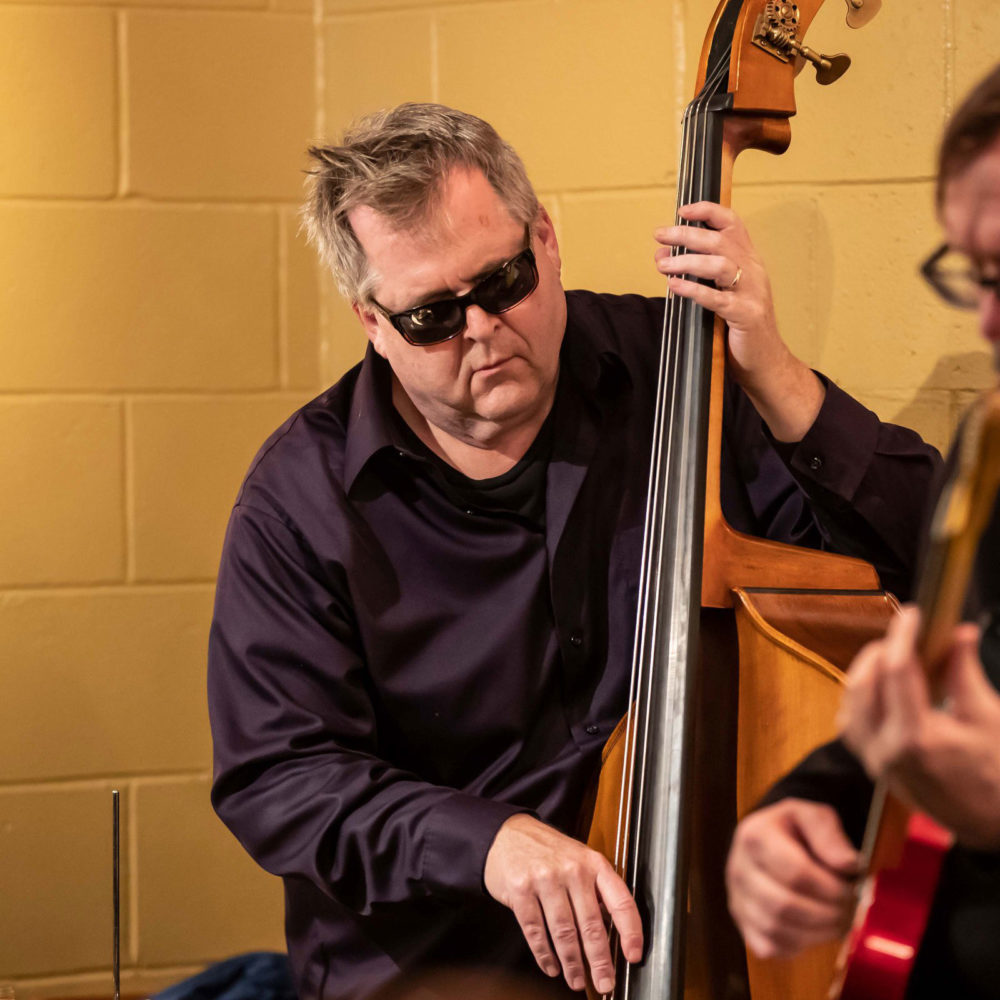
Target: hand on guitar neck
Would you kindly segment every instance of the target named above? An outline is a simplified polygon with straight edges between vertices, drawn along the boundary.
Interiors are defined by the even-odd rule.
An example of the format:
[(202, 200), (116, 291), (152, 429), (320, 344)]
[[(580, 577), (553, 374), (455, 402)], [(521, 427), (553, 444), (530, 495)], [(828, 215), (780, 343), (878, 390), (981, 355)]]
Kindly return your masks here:
[(859, 654), (850, 672), (839, 718), (844, 740), (861, 761), (872, 778), (885, 777), (891, 791), (916, 810), (924, 812), (954, 833), (958, 842), (975, 849), (996, 850), (1000, 847), (1000, 695), (986, 678), (979, 657), (979, 630), (970, 624), (956, 627), (941, 681), (942, 708), (933, 704), (924, 672), (916, 653), (920, 613), (914, 608), (907, 608), (893, 621), (884, 640), (869, 645)]

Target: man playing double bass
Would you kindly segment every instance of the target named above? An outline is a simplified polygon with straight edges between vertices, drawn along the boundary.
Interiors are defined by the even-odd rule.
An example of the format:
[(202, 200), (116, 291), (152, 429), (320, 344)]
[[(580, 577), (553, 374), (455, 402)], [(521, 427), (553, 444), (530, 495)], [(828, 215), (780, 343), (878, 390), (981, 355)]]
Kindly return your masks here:
[[(996, 513), (980, 544), (973, 589), (981, 627), (963, 623), (955, 630), (944, 676), (945, 704), (933, 705), (916, 652), (919, 613), (908, 608), (893, 622), (885, 639), (864, 648), (851, 667), (841, 712), (842, 739), (813, 753), (765, 797), (766, 805), (744, 819), (736, 831), (727, 868), (731, 911), (751, 948), (763, 957), (787, 955), (843, 933), (872, 786), (870, 778), (884, 778), (893, 792), (955, 833), (956, 845), (946, 857), (928, 925), (910, 977), (907, 997), (1000, 998), (1000, 685), (1000, 520)], [(1000, 69), (998, 65), (968, 96), (951, 119), (940, 146), (937, 203), (947, 242), (924, 264), (923, 273), (951, 304), (978, 310), (980, 330), (996, 355), (1000, 341)]]
[[(663, 301), (562, 290), (556, 232), (513, 150), (482, 120), (439, 105), (410, 104), (365, 118), (336, 145), (317, 148), (308, 226), (370, 340), (365, 360), (271, 435), (254, 461), (233, 508), (222, 558), (210, 644), (209, 691), (215, 750), (213, 803), (256, 861), (285, 880), (288, 950), (302, 998), (361, 998), (398, 977), (430, 967), (461, 965), (543, 973), (579, 991), (588, 968), (599, 990), (609, 990), (614, 974), (602, 909), (610, 913), (629, 961), (643, 951), (637, 905), (609, 863), (575, 839), (583, 801), (605, 742), (627, 707)], [(672, 293), (693, 298), (728, 321), (731, 378), (726, 387), (722, 478), (724, 510), (734, 527), (758, 535), (868, 557), (891, 589), (908, 589), (918, 523), (937, 454), (911, 432), (885, 424), (792, 356), (777, 331), (766, 274), (738, 217), (715, 204), (683, 208), (682, 219), (706, 224), (662, 228), (657, 260)]]

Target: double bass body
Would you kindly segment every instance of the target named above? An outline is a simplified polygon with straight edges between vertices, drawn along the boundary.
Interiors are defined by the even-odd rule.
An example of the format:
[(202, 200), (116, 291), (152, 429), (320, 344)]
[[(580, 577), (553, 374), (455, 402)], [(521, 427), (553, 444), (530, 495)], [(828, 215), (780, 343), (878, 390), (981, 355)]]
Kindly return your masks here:
[[(829, 983), (836, 949), (814, 952), (795, 962), (761, 962), (747, 955), (725, 910), (724, 861), (734, 823), (775, 779), (812, 747), (832, 736), (842, 670), (864, 642), (882, 633), (896, 603), (881, 590), (875, 570), (865, 562), (741, 535), (727, 524), (721, 510), (719, 483), (725, 343), (725, 324), (687, 299), (669, 298), (665, 320), (641, 575), (630, 711), (606, 745), (588, 843), (609, 857), (631, 888), (644, 915), (647, 954), (637, 966), (620, 965), (615, 992), (618, 1000), (679, 1000), (685, 997), (822, 997)], [(703, 51), (697, 96), (685, 115), (677, 205), (705, 199), (728, 205), (733, 163), (746, 147), (782, 152), (790, 139), (794, 61), (776, 59), (753, 42), (761, 17), (795, 7), (799, 38), (824, 0), (801, 0), (797, 5), (753, 0), (723, 0), (716, 11)]]

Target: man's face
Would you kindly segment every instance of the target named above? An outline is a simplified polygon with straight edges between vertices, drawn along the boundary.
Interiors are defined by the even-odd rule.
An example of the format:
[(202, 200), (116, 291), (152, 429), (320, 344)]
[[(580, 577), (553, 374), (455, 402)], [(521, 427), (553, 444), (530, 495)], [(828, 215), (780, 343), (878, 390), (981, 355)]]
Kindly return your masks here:
[[(491, 315), (474, 304), (466, 310), (466, 329), (452, 340), (429, 346), (410, 345), (382, 314), (358, 306), (354, 307), (376, 351), (389, 362), (401, 389), (427, 422), (453, 436), (488, 448), (500, 442), (506, 433), (541, 421), (548, 412), (554, 395), (560, 350), (566, 322), (566, 303), (559, 277), (560, 260), (552, 222), (543, 210), (533, 228), (532, 242), (539, 273), (538, 287), (519, 304), (499, 315)], [(393, 228), (383, 215), (362, 205), (348, 215), (376, 279), (373, 297), (391, 313), (468, 292), (480, 279), (524, 249), (525, 227), (513, 219), (481, 172), (455, 169), (446, 180), (440, 202), (427, 226), (404, 232)]]
[[(994, 278), (1000, 273), (1000, 140), (997, 140), (962, 172), (945, 184), (942, 217), (947, 241), (950, 247), (967, 255), (982, 276)], [(980, 290), (979, 319), (981, 333), (989, 341), (1000, 366), (1000, 298), (991, 290)]]

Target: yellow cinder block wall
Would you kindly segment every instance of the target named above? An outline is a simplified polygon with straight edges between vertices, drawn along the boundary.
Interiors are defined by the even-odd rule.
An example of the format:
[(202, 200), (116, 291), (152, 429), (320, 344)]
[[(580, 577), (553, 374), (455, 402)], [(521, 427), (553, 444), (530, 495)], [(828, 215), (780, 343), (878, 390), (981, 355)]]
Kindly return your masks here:
[[(357, 113), (404, 100), (439, 100), (487, 116), (521, 152), (561, 235), (566, 286), (660, 294), (650, 230), (673, 215), (678, 120), (691, 94), (700, 45), (716, 0), (320, 0), (145, 0), (106, 4), (0, 1), (0, 260), (0, 422), (4, 487), (0, 492), (0, 973), (28, 997), (110, 992), (109, 789), (123, 792), (125, 992), (153, 990), (229, 953), (282, 944), (280, 887), (246, 858), (209, 809), (210, 746), (204, 702), (204, 652), (215, 567), (228, 507), (251, 454), (273, 425), (359, 358), (364, 344), (356, 323), (298, 235), (296, 215), (308, 142), (337, 134)], [(750, 152), (738, 162), (734, 198), (771, 270), (781, 328), (795, 351), (879, 411), (945, 444), (962, 407), (992, 376), (973, 318), (944, 310), (921, 285), (914, 266), (940, 239), (931, 204), (934, 142), (954, 101), (996, 59), (1000, 6), (973, 0), (885, 0), (881, 15), (860, 33), (843, 26), (844, 3), (826, 0), (807, 38), (817, 50), (851, 52), (856, 65), (830, 89), (800, 76), (791, 150), (780, 158)]]

